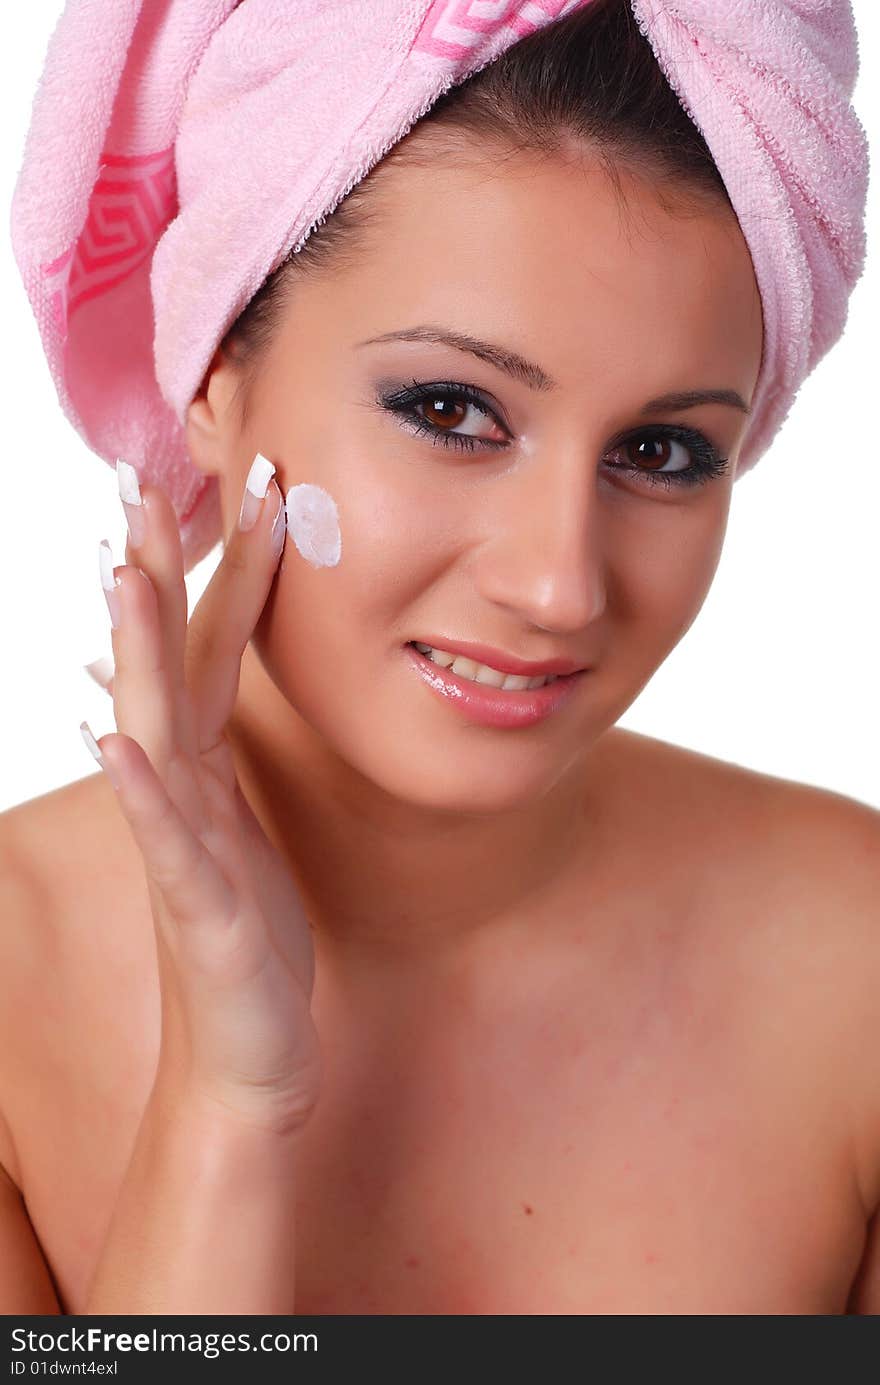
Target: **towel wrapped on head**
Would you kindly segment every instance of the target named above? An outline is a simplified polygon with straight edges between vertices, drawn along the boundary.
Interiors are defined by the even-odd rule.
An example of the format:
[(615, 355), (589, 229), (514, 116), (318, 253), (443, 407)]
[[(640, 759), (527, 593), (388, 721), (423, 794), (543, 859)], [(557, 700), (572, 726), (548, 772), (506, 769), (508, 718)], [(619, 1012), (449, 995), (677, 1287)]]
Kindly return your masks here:
[[(163, 485), (177, 508), (187, 571), (221, 537), (217, 482), (194, 467), (185, 448), (184, 420), (219, 342), (264, 281), (449, 87), (478, 71), (524, 36), (588, 4), (589, 0), (222, 0), (68, 0), (49, 45), (12, 206), (12, 243), (64, 411), (91, 448), (113, 466), (120, 455), (147, 481)], [(762, 363), (736, 475), (747, 472), (767, 449), (804, 380), (844, 330), (849, 297), (864, 265), (868, 153), (865, 133), (850, 103), (858, 66), (856, 31), (849, 0), (631, 0), (631, 10), (670, 85), (713, 154), (748, 246), (761, 298), (764, 326)]]

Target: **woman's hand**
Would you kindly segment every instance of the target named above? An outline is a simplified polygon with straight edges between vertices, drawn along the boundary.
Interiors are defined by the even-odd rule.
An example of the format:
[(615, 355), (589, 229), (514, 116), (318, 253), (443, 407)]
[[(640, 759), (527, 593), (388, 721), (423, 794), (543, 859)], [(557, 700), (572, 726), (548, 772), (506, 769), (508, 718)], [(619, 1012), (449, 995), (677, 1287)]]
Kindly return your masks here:
[[(243, 512), (256, 520), (246, 532), (237, 527), (189, 622), (179, 528), (171, 501), (159, 487), (144, 486), (139, 521), (126, 545), (126, 565), (111, 570), (117, 582), (109, 588), (115, 667), (112, 693), (117, 731), (101, 737), (99, 752), (143, 859), (156, 935), (163, 1018), (156, 1084), (211, 1107), (219, 1105), (246, 1124), (282, 1134), (295, 1133), (308, 1120), (318, 1096), (321, 1051), (309, 1008), (315, 966), (310, 929), (289, 868), (263, 831), (238, 784), (225, 728), (237, 696), (242, 655), (265, 603), (283, 546), (286, 527), (283, 498), (268, 463), (258, 456), (248, 479), (262, 501), (246, 491)], [(103, 566), (106, 590), (113, 559), (106, 545)]]

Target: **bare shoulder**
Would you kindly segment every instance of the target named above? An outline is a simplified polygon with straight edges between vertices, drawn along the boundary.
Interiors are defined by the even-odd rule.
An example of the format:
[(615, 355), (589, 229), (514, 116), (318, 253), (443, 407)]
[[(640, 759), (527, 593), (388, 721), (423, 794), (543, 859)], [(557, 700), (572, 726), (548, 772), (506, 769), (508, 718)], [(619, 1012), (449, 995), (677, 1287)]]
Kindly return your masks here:
[(619, 741), (619, 764), (632, 773), (630, 792), (638, 781), (646, 813), (668, 833), (693, 845), (685, 854), (688, 898), (705, 917), (715, 919), (740, 944), (750, 945), (749, 966), (771, 980), (762, 994), (776, 996), (791, 1038), (809, 1027), (804, 1045), (817, 1042), (840, 1055), (841, 1081), (848, 1084), (859, 1187), (865, 1208), (873, 1213), (880, 1204), (880, 810), (845, 794), (761, 772), (628, 731)]
[(0, 813), (0, 886), (3, 896), (0, 918), (0, 975), (9, 983), (3, 986), (4, 1014), (26, 999), (27, 984), (64, 961), (65, 954), (87, 941), (82, 932), (90, 919), (94, 925), (96, 899), (110, 900), (113, 873), (128, 866), (131, 856), (124, 839), (128, 829), (109, 797), (110, 787), (101, 776), (94, 775), (59, 788)]
[(832, 889), (847, 888), (844, 867), (848, 853), (854, 853), (853, 867), (868, 874), (851, 882), (854, 906), (858, 903), (857, 888), (869, 886), (872, 867), (876, 872), (880, 812), (862, 801), (828, 789), (766, 773), (632, 731), (614, 727), (615, 766), (629, 789), (638, 781), (640, 796), (653, 810), (661, 801), (679, 824), (690, 813), (714, 814), (694, 825), (705, 831), (715, 826), (740, 854), (737, 862), (744, 881), (754, 872), (760, 878), (766, 867), (776, 873), (786, 864), (785, 883), (787, 889), (805, 885), (810, 895), (822, 883)]
[(103, 774), (97, 772), (0, 812), (0, 839), (4, 852), (15, 858), (33, 883), (42, 878), (48, 891), (61, 876), (61, 884), (65, 886), (69, 875), (82, 885), (82, 851), (89, 846), (104, 857), (112, 870), (122, 856), (132, 856), (133, 848), (127, 843), (128, 829), (115, 803), (111, 787)]
[(626, 731), (618, 743), (621, 782), (630, 793), (638, 782), (640, 801), (649, 813), (692, 845), (688, 865), (694, 888), (736, 885), (738, 905), (763, 917), (780, 917), (828, 927), (827, 940), (846, 960), (863, 958), (863, 949), (880, 944), (880, 810), (839, 792), (761, 772), (699, 752)]
[[(38, 1078), (47, 1093), (51, 1083), (74, 1081), (107, 1036), (106, 1025), (118, 996), (114, 991), (128, 983), (139, 962), (149, 958), (153, 940), (143, 927), (150, 917), (139, 856), (104, 775), (95, 774), (0, 812), (0, 1164), (20, 1188), (22, 1175), (15, 1143), (16, 1114), (33, 1106), (33, 1094)], [(137, 1017), (149, 1003), (149, 990), (129, 997)]]

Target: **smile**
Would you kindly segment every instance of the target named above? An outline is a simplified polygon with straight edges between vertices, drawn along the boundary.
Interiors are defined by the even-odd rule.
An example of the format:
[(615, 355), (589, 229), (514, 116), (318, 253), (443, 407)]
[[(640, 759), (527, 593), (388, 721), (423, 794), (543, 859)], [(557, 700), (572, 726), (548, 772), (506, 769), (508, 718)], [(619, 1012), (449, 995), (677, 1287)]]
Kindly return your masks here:
[[(581, 685), (590, 670), (584, 669), (565, 675), (549, 675), (532, 678), (521, 675), (508, 675), (468, 659), (413, 642), (404, 647), (411, 665), (429, 691), (471, 724), (509, 730), (524, 729), (544, 720), (563, 707)], [(449, 661), (441, 665), (439, 656)]]
[(478, 663), (469, 658), (440, 649), (434, 649), (425, 644), (414, 642), (414, 647), (439, 667), (450, 670), (463, 679), (495, 688), (519, 692), (529, 689), (536, 689), (556, 681), (557, 675), (538, 676), (531, 678), (521, 675), (507, 674), (488, 665)]

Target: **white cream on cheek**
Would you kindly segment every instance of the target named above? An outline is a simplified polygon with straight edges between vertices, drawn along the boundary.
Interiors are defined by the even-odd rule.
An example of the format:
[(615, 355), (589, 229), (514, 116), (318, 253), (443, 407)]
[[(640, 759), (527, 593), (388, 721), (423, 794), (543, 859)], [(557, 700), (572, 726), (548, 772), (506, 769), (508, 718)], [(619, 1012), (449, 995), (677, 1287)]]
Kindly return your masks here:
[(314, 567), (335, 566), (341, 558), (341, 536), (337, 506), (328, 492), (316, 485), (304, 483), (287, 490), (286, 509), (288, 531), (301, 555)]

